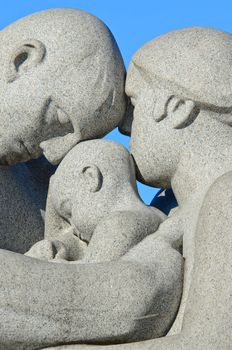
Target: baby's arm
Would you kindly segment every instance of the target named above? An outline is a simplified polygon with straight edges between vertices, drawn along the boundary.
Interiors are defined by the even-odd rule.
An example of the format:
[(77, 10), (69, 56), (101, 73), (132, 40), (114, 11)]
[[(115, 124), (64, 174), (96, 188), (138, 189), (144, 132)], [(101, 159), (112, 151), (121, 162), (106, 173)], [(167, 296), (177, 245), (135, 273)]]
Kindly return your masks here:
[(115, 212), (108, 216), (106, 219), (102, 220), (95, 230), (87, 248), (82, 262), (90, 262), (111, 261), (117, 259), (125, 254), (128, 250), (134, 246), (148, 235), (156, 231), (163, 219), (161, 215), (156, 214), (156, 212), (151, 210), (152, 211), (131, 211)]

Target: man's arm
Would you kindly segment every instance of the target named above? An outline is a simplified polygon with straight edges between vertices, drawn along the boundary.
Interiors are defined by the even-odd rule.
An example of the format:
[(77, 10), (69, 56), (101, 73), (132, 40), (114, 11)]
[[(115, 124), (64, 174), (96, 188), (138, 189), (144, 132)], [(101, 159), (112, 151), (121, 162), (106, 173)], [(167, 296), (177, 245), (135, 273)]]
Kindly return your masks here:
[[(195, 239), (195, 263), (189, 296), (186, 307), (182, 332), (174, 336), (163, 337), (159, 339), (153, 339), (143, 343), (138, 343), (108, 346), (107, 350), (205, 350), (232, 350), (232, 334), (231, 330), (232, 320), (231, 275), (232, 268), (231, 264), (232, 260), (232, 237), (231, 233), (232, 219), (232, 171), (222, 176), (212, 185), (207, 194), (201, 209)], [(102, 346), (88, 346), (82, 347), (78, 345), (64, 347), (58, 347), (57, 350), (91, 350), (93, 349), (102, 350), (106, 349)]]
[(1, 285), (0, 290), (0, 314), (1, 318), (0, 337), (0, 349), (32, 349), (58, 344), (74, 342), (111, 342), (135, 340), (150, 336), (150, 330), (146, 328), (147, 322), (146, 317), (147, 313), (154, 314), (154, 302), (158, 297), (156, 293), (158, 281), (156, 271), (149, 268), (130, 261), (118, 261), (113, 263), (73, 265), (49, 263), (6, 251), (0, 250), (0, 263), (1, 267), (0, 274)]

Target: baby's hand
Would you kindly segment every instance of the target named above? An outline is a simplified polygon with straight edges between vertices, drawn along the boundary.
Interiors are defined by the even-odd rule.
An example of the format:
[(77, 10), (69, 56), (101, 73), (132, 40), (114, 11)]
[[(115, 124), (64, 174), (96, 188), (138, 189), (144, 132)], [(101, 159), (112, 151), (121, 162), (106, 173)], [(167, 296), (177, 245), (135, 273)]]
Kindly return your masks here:
[(58, 262), (59, 260), (63, 261), (67, 259), (68, 257), (68, 252), (65, 246), (61, 241), (57, 240), (43, 240), (38, 242), (30, 248), (30, 250), (24, 254), (27, 256), (33, 257), (41, 260), (54, 261)]

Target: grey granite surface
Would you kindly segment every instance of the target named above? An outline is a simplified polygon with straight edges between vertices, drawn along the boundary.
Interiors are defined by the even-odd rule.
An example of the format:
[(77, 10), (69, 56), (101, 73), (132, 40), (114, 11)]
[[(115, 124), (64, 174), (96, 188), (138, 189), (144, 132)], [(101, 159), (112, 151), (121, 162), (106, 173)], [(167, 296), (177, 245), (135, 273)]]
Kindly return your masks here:
[[(71, 9), (53, 9), (29, 16), (20, 20), (1, 31), (0, 77), (0, 154), (1, 210), (3, 223), (0, 241), (0, 350), (68, 349), (73, 350), (89, 349), (102, 350), (232, 350), (231, 222), (232, 142), (232, 35), (219, 30), (202, 27), (188, 28), (165, 34), (144, 45), (134, 56), (129, 66), (126, 82), (127, 98), (124, 92), (125, 70), (118, 47), (108, 28), (97, 18), (82, 11)], [(156, 208), (145, 206), (138, 194), (136, 178), (147, 185), (172, 189), (179, 205), (166, 216)], [(45, 176), (37, 175), (36, 165), (16, 164), (39, 157), (43, 153), (51, 163), (59, 165), (49, 184), (45, 216), (45, 232), (39, 210), (44, 204), (49, 176), (56, 170), (45, 166)], [(120, 144), (110, 141), (97, 140), (117, 126), (123, 133), (131, 135), (131, 154)], [(2, 166), (14, 164), (14, 169)], [(24, 179), (28, 179), (26, 190)]]
[(0, 88), (1, 101), (0, 106), (0, 126), (3, 131), (0, 140), (0, 164), (9, 164), (38, 157), (43, 152), (51, 162), (58, 163), (73, 146), (82, 140), (102, 137), (118, 125), (125, 112), (126, 100), (124, 91), (125, 69), (118, 47), (109, 29), (97, 18), (83, 11), (72, 9), (50, 9), (22, 18), (1, 31), (1, 41), (0, 70), (1, 81)]

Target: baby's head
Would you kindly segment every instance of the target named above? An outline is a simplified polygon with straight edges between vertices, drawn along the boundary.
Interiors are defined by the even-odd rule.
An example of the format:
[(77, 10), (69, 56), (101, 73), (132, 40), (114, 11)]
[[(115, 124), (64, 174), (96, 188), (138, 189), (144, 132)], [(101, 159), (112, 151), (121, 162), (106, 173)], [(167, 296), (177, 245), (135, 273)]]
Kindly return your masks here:
[(52, 9), (25, 17), (7, 27), (0, 32), (1, 41), (0, 66), (0, 129), (5, 131), (0, 135), (0, 164), (10, 164), (36, 158), (43, 152), (51, 162), (58, 163), (72, 147), (82, 140), (100, 138), (117, 126), (124, 115), (126, 102), (124, 91), (125, 68), (118, 47), (109, 29), (97, 18), (80, 10), (72, 9)]
[(126, 199), (129, 204), (129, 199), (132, 192), (137, 193), (134, 164), (129, 152), (126, 148), (116, 142), (103, 140), (94, 140), (90, 141), (85, 141), (75, 146), (66, 156), (60, 164), (55, 174), (51, 179), (50, 186), (50, 193), (52, 204), (59, 215), (76, 227), (79, 232), (84, 233), (85, 240), (89, 241), (94, 229), (102, 218), (107, 216), (116, 206)]

